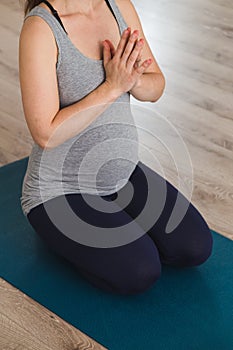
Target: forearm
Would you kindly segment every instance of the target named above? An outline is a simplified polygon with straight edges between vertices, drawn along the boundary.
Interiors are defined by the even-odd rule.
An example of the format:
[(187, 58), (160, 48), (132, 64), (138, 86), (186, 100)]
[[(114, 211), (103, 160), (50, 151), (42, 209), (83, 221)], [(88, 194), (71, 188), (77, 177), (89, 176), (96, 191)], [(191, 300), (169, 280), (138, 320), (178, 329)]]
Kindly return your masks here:
[(82, 99), (75, 103), (64, 108), (60, 109), (52, 121), (50, 127), (48, 131), (47, 138), (44, 143), (44, 148), (51, 148), (55, 147), (78, 134), (86, 128), (101, 114), (109, 107), (109, 104), (113, 103), (121, 94), (117, 91), (113, 90), (109, 88), (108, 84), (105, 82), (98, 87), (89, 94)]
[(160, 98), (163, 93), (165, 86), (165, 79), (163, 75), (159, 73), (145, 73), (141, 75), (139, 82), (136, 87), (135, 87), (129, 91), (135, 98), (141, 101), (146, 101), (155, 102)]

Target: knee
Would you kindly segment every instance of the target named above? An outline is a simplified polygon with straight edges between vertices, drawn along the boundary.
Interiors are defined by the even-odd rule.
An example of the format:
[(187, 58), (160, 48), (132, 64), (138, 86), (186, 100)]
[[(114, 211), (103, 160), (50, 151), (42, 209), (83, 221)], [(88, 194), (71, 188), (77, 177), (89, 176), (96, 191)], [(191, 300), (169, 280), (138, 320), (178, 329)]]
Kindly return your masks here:
[(160, 278), (161, 274), (161, 266), (160, 261), (158, 264), (154, 265), (149, 265), (151, 266), (141, 264), (141, 265), (136, 268), (135, 267), (133, 271), (130, 271), (128, 277), (127, 277), (119, 283), (115, 283), (115, 292), (119, 294), (128, 295), (132, 295), (145, 292), (147, 290)]
[(178, 259), (177, 260), (177, 265), (191, 267), (200, 265), (207, 261), (207, 260), (210, 256), (212, 252), (213, 244), (213, 238), (210, 230), (207, 227), (207, 229), (197, 233), (195, 237), (188, 242), (183, 248), (179, 255)]
[(185, 267), (186, 266), (195, 266), (203, 264), (210, 256), (212, 252), (213, 244), (213, 239), (211, 231), (207, 223), (204, 218), (198, 210), (191, 204), (187, 213), (185, 217), (181, 223), (179, 227), (180, 232), (176, 237), (174, 233), (174, 239), (169, 242), (165, 248), (166, 253), (165, 256), (165, 263), (169, 264), (169, 265)]
[(193, 245), (195, 246), (189, 251), (188, 260), (190, 266), (197, 266), (202, 264), (211, 256), (213, 247), (213, 238), (210, 230), (209, 229), (205, 231), (204, 231), (200, 238), (199, 239), (197, 246)]

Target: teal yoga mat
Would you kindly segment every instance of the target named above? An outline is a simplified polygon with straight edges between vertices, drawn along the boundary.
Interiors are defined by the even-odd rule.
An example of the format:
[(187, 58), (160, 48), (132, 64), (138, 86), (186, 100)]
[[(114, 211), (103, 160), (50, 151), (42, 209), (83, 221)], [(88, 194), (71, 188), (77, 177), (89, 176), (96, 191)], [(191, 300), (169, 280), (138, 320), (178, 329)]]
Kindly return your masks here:
[(233, 246), (231, 241), (213, 231), (214, 244), (212, 256), (203, 264), (197, 267), (181, 269), (163, 265), (161, 279), (145, 293), (132, 296), (111, 295), (92, 286), (76, 271), (72, 264), (54, 253), (44, 244), (31, 227), (22, 213), (19, 200), (23, 178), (28, 161), (27, 157), (18, 161), (11, 163), (0, 168), (0, 273), (3, 278), (28, 295), (109, 349), (116, 350), (227, 350), (233, 349)]

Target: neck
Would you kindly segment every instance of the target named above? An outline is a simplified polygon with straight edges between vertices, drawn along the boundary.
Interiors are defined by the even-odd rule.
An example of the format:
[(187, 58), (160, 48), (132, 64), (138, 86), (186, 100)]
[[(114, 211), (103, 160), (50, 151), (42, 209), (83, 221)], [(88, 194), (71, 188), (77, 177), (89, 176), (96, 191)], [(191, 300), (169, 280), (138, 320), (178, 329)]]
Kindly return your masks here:
[(102, 2), (102, 0), (48, 0), (51, 4), (58, 12), (61, 16), (71, 15), (69, 14), (77, 13), (85, 15), (89, 15), (94, 13), (95, 11), (96, 6)]

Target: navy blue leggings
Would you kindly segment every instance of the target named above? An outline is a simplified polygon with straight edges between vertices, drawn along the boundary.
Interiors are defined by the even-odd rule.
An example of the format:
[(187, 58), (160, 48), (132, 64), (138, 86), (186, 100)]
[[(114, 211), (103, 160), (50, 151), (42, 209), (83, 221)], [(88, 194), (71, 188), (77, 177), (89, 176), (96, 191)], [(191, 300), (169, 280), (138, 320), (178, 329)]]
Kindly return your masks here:
[[(174, 186), (145, 164), (139, 161), (127, 184), (117, 192), (110, 195), (101, 197), (108, 201), (112, 201), (119, 206), (119, 211), (113, 213), (96, 210), (85, 201), (83, 197), (94, 198), (92, 194), (65, 194), (67, 200), (74, 213), (96, 227), (98, 233), (98, 227), (114, 227), (121, 232), (121, 225), (129, 222), (133, 223), (130, 229), (140, 235), (137, 238), (126, 244), (112, 247), (90, 246), (80, 243), (70, 238), (62, 232), (52, 223), (42, 203), (32, 209), (27, 216), (30, 223), (37, 233), (53, 251), (73, 263), (81, 275), (94, 286), (108, 292), (123, 294), (135, 294), (145, 291), (157, 281), (161, 274), (161, 264), (180, 267), (196, 266), (205, 262), (211, 254), (213, 242), (212, 234), (206, 222), (197, 209), (179, 191), (179, 205), (186, 204), (188, 208), (182, 220), (169, 235), (165, 231), (166, 225), (173, 209), (177, 197), (178, 191)], [(144, 227), (137, 222), (137, 217), (143, 209), (147, 200), (148, 190), (148, 178), (153, 185), (153, 190), (159, 194), (154, 198), (154, 202), (148, 211), (148, 218), (152, 218), (155, 210), (161, 199), (160, 194), (161, 187), (165, 185), (167, 190), (165, 203), (160, 215), (149, 228)], [(127, 205), (121, 208), (117, 201), (120, 196), (129, 194), (129, 186), (133, 187), (133, 195)], [(59, 211), (59, 200), (63, 196), (59, 196), (48, 201)]]

